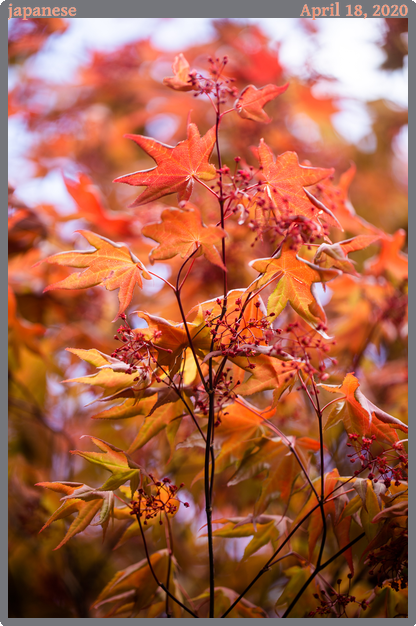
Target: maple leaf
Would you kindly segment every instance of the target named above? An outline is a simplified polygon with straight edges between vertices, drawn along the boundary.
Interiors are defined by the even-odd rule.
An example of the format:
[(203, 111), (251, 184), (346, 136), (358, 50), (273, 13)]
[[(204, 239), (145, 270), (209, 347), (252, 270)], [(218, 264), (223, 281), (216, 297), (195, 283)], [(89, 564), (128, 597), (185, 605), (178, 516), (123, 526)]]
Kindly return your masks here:
[[(346, 496), (339, 493), (340, 497), (335, 500), (331, 500), (324, 504), (324, 510), (325, 516), (330, 515), (339, 547), (341, 548), (349, 543), (349, 533), (351, 522), (351, 517), (343, 517), (343, 513), (346, 507)], [(318, 504), (316, 494), (312, 491), (308, 500), (294, 521), (292, 526), (296, 526), (306, 514), (312, 511), (308, 524), (309, 540), (309, 560), (311, 561), (323, 528), (321, 511), (317, 507), (313, 512), (313, 508)], [(324, 497), (327, 498), (332, 494), (340, 478), (338, 470), (336, 468), (324, 475)], [(352, 573), (354, 572), (352, 556), (352, 549), (350, 548), (342, 554), (347, 562)], [(322, 492), (321, 485), (321, 480), (319, 476), (313, 482), (316, 493), (320, 496)]]
[(341, 224), (343, 229), (355, 234), (367, 233), (380, 234), (383, 232), (356, 214), (355, 210), (350, 201), (348, 195), (348, 191), (356, 172), (356, 167), (354, 163), (351, 163), (350, 168), (341, 174), (338, 185), (335, 185), (331, 179), (323, 180), (316, 185), (316, 195), (329, 210), (334, 214)]
[(398, 436), (394, 429), (399, 429), (404, 432), (408, 433), (408, 427), (398, 419), (380, 409), (364, 396), (364, 394), (359, 390), (360, 385), (358, 380), (352, 373), (348, 373), (344, 379), (342, 385), (336, 386), (321, 384), (322, 388), (332, 393), (339, 393), (345, 395), (333, 407), (325, 425), (325, 430), (336, 424), (342, 420), (345, 428), (348, 433), (357, 433), (367, 437), (376, 436), (376, 441), (384, 441), (390, 443), (398, 442)]
[(358, 276), (352, 261), (347, 257), (348, 253), (360, 250), (372, 244), (380, 238), (378, 235), (361, 235), (356, 237), (332, 244), (323, 243), (318, 248), (314, 258), (314, 263), (323, 268), (334, 267), (344, 272), (353, 274)]
[(132, 499), (139, 483), (141, 468), (122, 450), (95, 437), (85, 435), (81, 438), (89, 437), (95, 445), (102, 452), (88, 452), (77, 450), (71, 450), (70, 453), (75, 454), (84, 458), (90, 462), (98, 465), (110, 471), (113, 475), (98, 489), (105, 491), (113, 491), (129, 480)]
[[(148, 561), (146, 558), (139, 562), (132, 565), (121, 571), (117, 572), (101, 592), (93, 606), (97, 608), (108, 602), (119, 600), (129, 592), (134, 600), (132, 617), (151, 601), (158, 588), (155, 578), (165, 581), (169, 560), (168, 552), (166, 549), (153, 553), (149, 558), (154, 576), (151, 572)], [(172, 559), (172, 565), (176, 565), (175, 559)]]
[(296, 152), (286, 152), (278, 156), (275, 161), (273, 153), (262, 138), (257, 153), (261, 168), (264, 187), (264, 191), (272, 203), (275, 209), (281, 213), (288, 213), (292, 215), (303, 215), (314, 220), (321, 218), (335, 225), (339, 225), (335, 217), (330, 210), (320, 203), (320, 209), (316, 208), (317, 201), (312, 195), (305, 192), (304, 187), (315, 184), (333, 174), (333, 169), (300, 166)]
[(303, 367), (302, 363), (293, 359), (282, 361), (275, 357), (260, 353), (255, 357), (254, 370), (250, 365), (246, 357), (238, 357), (230, 358), (230, 360), (241, 368), (251, 372), (251, 376), (238, 387), (238, 393), (242, 395), (249, 395), (263, 391), (273, 389), (278, 390), (281, 395), (285, 389), (291, 386), (295, 379), (295, 374)]
[(157, 260), (163, 260), (170, 259), (179, 254), (183, 258), (188, 258), (198, 249), (198, 255), (203, 253), (210, 262), (226, 270), (216, 246), (221, 246), (221, 241), (226, 235), (225, 231), (217, 226), (203, 226), (201, 215), (198, 209), (189, 203), (183, 210), (175, 209), (166, 209), (161, 216), (162, 222), (146, 225), (142, 230), (143, 235), (157, 241), (160, 245), (152, 250), (149, 256), (151, 263)]
[(289, 441), (306, 469), (309, 464), (309, 455), (320, 448), (319, 442), (307, 437), (289, 437), (287, 443), (280, 437), (271, 438), (264, 436), (256, 440), (256, 445), (252, 454), (246, 454), (237, 471), (227, 484), (233, 485), (257, 475), (266, 472), (266, 476), (261, 479), (261, 491), (256, 500), (254, 511), (254, 515), (259, 522), (259, 516), (266, 510), (269, 503), (278, 497), (283, 501), (289, 501), (294, 482), (301, 470), (298, 462), (288, 446)]
[(187, 132), (187, 139), (178, 143), (175, 147), (168, 146), (159, 142), (154, 139), (139, 135), (124, 135), (134, 141), (155, 160), (157, 166), (151, 169), (136, 172), (116, 178), (113, 182), (121, 182), (136, 186), (145, 186), (148, 188), (129, 206), (134, 207), (142, 205), (173, 193), (178, 193), (179, 201), (188, 201), (193, 190), (195, 180), (210, 181), (216, 177), (216, 167), (208, 162), (216, 139), (215, 126), (210, 129), (202, 138), (196, 125), (188, 121)]
[[(135, 371), (130, 374), (126, 373), (126, 364), (95, 349), (87, 350), (67, 348), (67, 351), (74, 353), (83, 360), (95, 366), (99, 371), (96, 373), (71, 379), (64, 380), (65, 383), (76, 382), (103, 388), (107, 394), (111, 396), (126, 389), (132, 388), (137, 391), (144, 389), (151, 385), (152, 376), (147, 367), (138, 367)], [(139, 377), (139, 381), (135, 380)]]
[(183, 91), (188, 91), (198, 89), (197, 85), (193, 84), (190, 78), (190, 74), (195, 73), (190, 71), (190, 65), (182, 53), (180, 53), (175, 59), (172, 68), (174, 73), (174, 77), (166, 77), (163, 79), (163, 83), (174, 90)]
[(381, 248), (379, 255), (374, 258), (368, 260), (365, 265), (365, 270), (367, 274), (371, 274), (375, 276), (386, 275), (400, 281), (408, 279), (408, 257), (401, 251), (406, 239), (406, 233), (403, 229), (399, 229), (394, 235), (390, 235), (383, 233), (379, 236)]
[(89, 177), (83, 173), (79, 173), (77, 181), (64, 176), (64, 182), (67, 190), (77, 205), (79, 213), (73, 216), (77, 218), (81, 217), (86, 219), (103, 232), (112, 236), (116, 233), (122, 237), (130, 237), (134, 234), (131, 227), (132, 221), (131, 215), (123, 214), (121, 215), (105, 210), (102, 203), (100, 195)]
[(142, 276), (149, 281), (151, 278), (143, 264), (124, 244), (114, 242), (89, 231), (80, 230), (78, 231), (96, 249), (84, 251), (77, 250), (55, 254), (45, 259), (48, 263), (85, 269), (81, 272), (74, 273), (59, 282), (49, 285), (45, 288), (44, 292), (56, 289), (84, 289), (99, 285), (103, 285), (109, 291), (120, 289), (118, 295), (120, 306), (116, 318), (130, 305), (135, 285), (142, 287)]
[(43, 482), (35, 484), (66, 495), (60, 499), (64, 502), (47, 521), (39, 532), (41, 532), (53, 522), (57, 520), (66, 518), (74, 512), (78, 512), (78, 516), (72, 522), (64, 538), (54, 550), (56, 550), (63, 546), (70, 538), (86, 529), (92, 522), (97, 513), (101, 511), (99, 521), (95, 525), (99, 524), (102, 525), (104, 534), (108, 524), (109, 516), (113, 509), (114, 495), (113, 491), (101, 491), (90, 487), (82, 483), (70, 482)]
[(284, 85), (279, 87), (273, 84), (269, 84), (259, 89), (252, 85), (247, 86), (241, 93), (239, 97), (235, 102), (234, 107), (237, 112), (242, 118), (260, 122), (269, 123), (271, 119), (262, 108), (270, 101), (286, 91), (289, 86), (289, 82)]
[[(257, 340), (262, 344), (264, 341), (263, 329), (248, 326), (250, 322), (257, 322), (264, 318), (267, 314), (266, 308), (260, 295), (253, 296), (244, 289), (235, 289), (227, 292), (227, 305), (226, 312), (224, 316), (224, 321), (234, 320), (240, 316), (241, 309), (238, 307), (244, 306), (244, 311), (239, 322), (235, 327), (235, 331), (241, 339)], [(194, 322), (204, 323), (206, 319), (204, 312), (210, 311), (209, 320), (214, 322), (221, 316), (223, 304), (223, 298), (215, 298), (198, 304), (189, 311), (188, 315), (198, 312)], [(232, 331), (226, 328), (220, 332), (216, 338), (216, 343), (220, 342), (224, 346), (228, 346), (233, 340), (233, 336)], [(236, 301), (241, 301), (241, 305), (237, 305)]]
[(321, 323), (326, 323), (325, 313), (314, 294), (313, 284), (332, 280), (341, 274), (339, 270), (330, 268), (324, 269), (299, 257), (295, 250), (291, 249), (289, 243), (285, 242), (280, 251), (278, 256), (274, 258), (258, 259), (250, 262), (250, 266), (263, 275), (255, 282), (255, 287), (259, 287), (276, 278), (279, 282), (268, 300), (268, 314), (273, 313), (277, 316), (282, 312), (288, 302), (297, 313), (309, 324), (315, 328)]

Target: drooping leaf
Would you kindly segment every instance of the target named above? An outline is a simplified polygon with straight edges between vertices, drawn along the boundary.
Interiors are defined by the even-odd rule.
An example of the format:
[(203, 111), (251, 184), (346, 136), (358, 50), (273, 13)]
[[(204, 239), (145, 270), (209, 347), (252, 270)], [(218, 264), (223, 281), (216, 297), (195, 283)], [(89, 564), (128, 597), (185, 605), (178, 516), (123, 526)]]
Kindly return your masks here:
[(357, 378), (350, 372), (344, 379), (342, 385), (334, 386), (322, 384), (321, 386), (329, 392), (343, 394), (346, 398), (340, 398), (340, 401), (335, 404), (331, 410), (325, 425), (325, 430), (342, 421), (347, 432), (369, 437), (375, 435), (377, 441), (393, 443), (399, 440), (395, 428), (407, 433), (409, 428), (397, 418), (384, 412), (366, 398), (359, 388), (360, 384)]
[[(324, 504), (324, 512), (326, 517), (330, 515), (335, 535), (340, 549), (347, 545), (350, 541), (349, 534), (351, 522), (351, 516), (347, 517), (343, 516), (343, 512), (347, 504), (347, 497), (340, 491), (336, 491), (339, 502), (331, 499)], [(309, 559), (312, 560), (314, 551), (319, 545), (319, 538), (323, 530), (322, 514), (320, 508), (313, 509), (318, 503), (315, 493), (312, 491), (308, 500), (299, 513), (293, 524), (294, 526), (308, 513), (312, 511), (308, 521), (309, 545)], [(340, 478), (338, 470), (335, 468), (324, 476), (324, 494), (325, 498), (331, 497)], [(354, 572), (354, 567), (351, 547), (342, 554), (347, 562), (352, 573)], [(320, 476), (313, 481), (317, 495), (321, 496), (321, 485)]]
[(64, 538), (55, 549), (56, 550), (63, 546), (70, 538), (86, 529), (92, 522), (97, 513), (101, 510), (101, 514), (98, 523), (102, 525), (104, 534), (108, 523), (110, 514), (113, 507), (113, 502), (114, 494), (110, 491), (100, 491), (83, 484), (84, 483), (62, 482), (42, 482), (35, 485), (44, 487), (60, 493), (66, 494), (60, 499), (64, 502), (55, 512), (44, 525), (40, 531), (41, 532), (53, 522), (60, 519), (67, 517), (73, 513), (78, 512), (78, 514), (71, 524)]
[[(148, 329), (140, 329), (140, 332), (151, 338), (155, 347), (158, 352), (158, 363), (162, 365), (167, 365), (171, 366), (189, 345), (188, 337), (185, 329), (183, 323), (177, 323), (138, 310), (137, 315), (143, 319), (148, 323)], [(203, 351), (209, 349), (211, 341), (209, 331), (205, 326), (204, 322), (198, 320), (197, 323), (187, 323), (188, 330), (192, 340), (195, 349), (199, 357), (203, 355)], [(157, 334), (155, 337), (155, 330)]]
[[(159, 587), (154, 577), (151, 572), (147, 559), (143, 560), (130, 566), (123, 570), (116, 573), (100, 594), (93, 606), (97, 608), (108, 602), (112, 602), (120, 598), (120, 595), (132, 591), (134, 600), (134, 608), (136, 612), (148, 604), (151, 600)], [(150, 555), (150, 561), (154, 572), (159, 581), (166, 581), (166, 577), (169, 559), (167, 550), (161, 550)]]
[[(237, 389), (240, 395), (249, 395), (271, 389), (278, 389), (280, 393), (292, 385), (296, 378), (296, 373), (304, 367), (301, 362), (293, 359), (287, 360), (280, 360), (274, 357), (259, 353), (254, 359), (249, 360), (245, 357), (241, 357), (231, 358), (231, 361), (243, 369), (252, 372), (248, 379), (241, 384)], [(249, 366), (254, 364), (254, 369)]]
[[(276, 608), (290, 604), (300, 590), (309, 578), (312, 572), (311, 566), (303, 563), (300, 565), (296, 565), (284, 571), (285, 576), (289, 579), (276, 603)], [(306, 617), (311, 608), (315, 606), (316, 601), (312, 595), (318, 591), (317, 583), (315, 578), (306, 589), (302, 596), (293, 608), (290, 614), (291, 618), (301, 618)]]
[[(175, 420), (178, 427), (180, 423), (179, 417), (188, 412), (182, 400), (179, 400), (174, 403), (165, 404), (156, 409), (152, 414), (147, 417), (138, 434), (129, 447), (128, 452), (130, 454), (144, 446), (149, 441), (160, 432), (166, 428)], [(191, 404), (189, 397), (187, 401)]]
[[(239, 594), (234, 590), (224, 587), (216, 587), (214, 591), (214, 618), (220, 618), (225, 613), (238, 597)], [(254, 605), (243, 597), (233, 609), (228, 613), (227, 618), (266, 618), (267, 614), (262, 608)], [(209, 592), (204, 592), (197, 597), (192, 599), (197, 608), (199, 617), (206, 618), (209, 616)]]
[(266, 197), (272, 204), (277, 213), (286, 213), (292, 215), (303, 215), (314, 220), (322, 219), (328, 221), (333, 225), (337, 225), (337, 221), (334, 215), (324, 206), (318, 210), (311, 202), (311, 198), (305, 192), (304, 187), (310, 186), (324, 179), (333, 174), (334, 169), (307, 167), (299, 165), (298, 157), (295, 152), (286, 152), (274, 159), (274, 155), (268, 145), (261, 139), (258, 151), (258, 156), (262, 172), (262, 176), (265, 185), (264, 190)]
[(102, 411), (92, 416), (92, 419), (106, 419), (113, 420), (124, 419), (139, 416), (145, 416), (149, 414), (155, 402), (155, 395), (148, 398), (136, 398), (134, 397), (126, 399), (123, 403)]
[(280, 535), (279, 526), (286, 529), (287, 525), (287, 518), (275, 516), (261, 516), (255, 519), (255, 524), (242, 521), (236, 524), (236, 522), (229, 522), (222, 528), (215, 531), (212, 536), (230, 538), (252, 536), (252, 539), (244, 550), (243, 561), (247, 559), (254, 554), (261, 548), (271, 542), (273, 547)]
[[(150, 386), (151, 382), (151, 375), (146, 368), (139, 367), (137, 370), (130, 374), (126, 373), (128, 366), (123, 362), (110, 356), (93, 349), (91, 350), (67, 349), (83, 360), (96, 366), (99, 371), (96, 373), (62, 381), (66, 383), (71, 382), (76, 382), (94, 386), (98, 386), (104, 389), (106, 395), (111, 396), (123, 390), (132, 388), (137, 391), (144, 389)], [(139, 377), (140, 381), (134, 381)]]
[(268, 313), (274, 313), (277, 317), (282, 311), (289, 302), (293, 309), (309, 324), (315, 328), (320, 324), (327, 322), (324, 310), (318, 302), (314, 293), (314, 283), (327, 282), (340, 275), (340, 271), (332, 268), (324, 269), (299, 257), (295, 250), (291, 249), (287, 241), (283, 246), (278, 256), (274, 258), (258, 259), (250, 262), (250, 266), (263, 275), (255, 282), (255, 287), (260, 287), (273, 279), (279, 280), (268, 301)]
[(189, 91), (195, 89), (190, 78), (190, 66), (188, 62), (181, 52), (175, 59), (172, 68), (174, 72), (174, 77), (165, 77), (162, 82), (169, 87), (175, 90), (180, 91)]
[(370, 245), (379, 239), (379, 235), (361, 235), (347, 240), (332, 244), (324, 243), (320, 245), (315, 255), (313, 262), (323, 268), (333, 267), (347, 273), (358, 275), (351, 260), (346, 256), (351, 252), (361, 250)]
[(84, 268), (84, 271), (75, 273), (56, 283), (47, 286), (44, 291), (49, 291), (55, 289), (81, 289), (88, 288), (98, 285), (102, 285), (109, 291), (119, 289), (118, 297), (120, 305), (118, 315), (126, 310), (131, 301), (135, 285), (142, 287), (142, 276), (146, 279), (151, 279), (143, 264), (124, 244), (116, 243), (88, 231), (78, 230), (95, 249), (95, 250), (64, 252), (51, 256), (44, 260), (49, 263), (78, 268)]
[(156, 161), (157, 166), (149, 170), (140, 171), (116, 178), (114, 182), (122, 182), (130, 185), (147, 187), (134, 202), (131, 207), (139, 206), (173, 193), (177, 193), (179, 201), (189, 200), (193, 189), (195, 180), (210, 181), (216, 177), (216, 167), (208, 162), (215, 142), (215, 127), (211, 128), (202, 138), (196, 125), (189, 122), (187, 130), (187, 139), (179, 143), (174, 147), (168, 146), (148, 137), (137, 135), (125, 135), (131, 139)]
[[(270, 438), (264, 436), (256, 441), (256, 446), (251, 453), (246, 455), (228, 484), (233, 485), (264, 473), (261, 483), (261, 492), (256, 500), (253, 516), (257, 519), (267, 508), (270, 502), (278, 497), (288, 503), (294, 482), (297, 477), (302, 471), (301, 467), (285, 441), (280, 437)], [(290, 437), (288, 438), (306, 470), (309, 465), (310, 454), (319, 450), (319, 442), (307, 437), (300, 438)]]
[(84, 458), (90, 462), (98, 465), (111, 472), (112, 476), (98, 489), (113, 491), (128, 481), (130, 481), (132, 499), (139, 482), (141, 468), (124, 452), (118, 448), (99, 439), (85, 435), (82, 437), (89, 437), (97, 448), (102, 452), (88, 452), (77, 450), (69, 451), (73, 454), (75, 454)]
[(268, 123), (272, 120), (266, 113), (263, 108), (267, 103), (286, 91), (289, 86), (289, 82), (284, 85), (279, 87), (273, 84), (269, 84), (259, 89), (252, 85), (245, 87), (236, 101), (234, 107), (237, 112), (242, 118), (260, 122)]
[(164, 210), (161, 216), (162, 222), (146, 225), (142, 230), (142, 234), (158, 242), (160, 245), (152, 250), (149, 256), (151, 262), (158, 260), (170, 259), (179, 254), (184, 259), (189, 258), (195, 251), (199, 250), (198, 254), (202, 253), (211, 262), (225, 269), (220, 255), (217, 248), (221, 246), (221, 241), (226, 235), (225, 231), (217, 226), (204, 226), (198, 209), (189, 203), (182, 210), (170, 209)]

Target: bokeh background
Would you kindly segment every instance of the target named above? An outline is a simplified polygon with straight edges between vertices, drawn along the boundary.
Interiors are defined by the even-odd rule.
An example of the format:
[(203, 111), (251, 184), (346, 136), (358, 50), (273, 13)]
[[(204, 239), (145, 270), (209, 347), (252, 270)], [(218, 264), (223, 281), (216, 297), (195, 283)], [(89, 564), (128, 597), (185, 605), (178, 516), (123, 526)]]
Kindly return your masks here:
[[(60, 381), (89, 373), (64, 347), (97, 348), (108, 354), (114, 349), (112, 320), (117, 311), (117, 297), (103, 290), (42, 292), (45, 286), (66, 276), (67, 269), (35, 264), (51, 253), (82, 245), (73, 231), (83, 228), (125, 243), (144, 261), (151, 246), (139, 235), (142, 225), (155, 220), (171, 198), (136, 212), (126, 207), (138, 194), (129, 187), (111, 183), (116, 176), (152, 166), (153, 162), (122, 135), (129, 133), (145, 134), (172, 145), (184, 138), (188, 110), (203, 133), (214, 123), (208, 103), (184, 93), (172, 93), (161, 82), (169, 74), (175, 54), (183, 52), (193, 67), (205, 69), (207, 55), (229, 56), (228, 74), (236, 78), (236, 86), (291, 83), (286, 95), (267, 105), (273, 123), (261, 127), (245, 120), (225, 118), (222, 140), (225, 162), (231, 163), (236, 153), (254, 165), (251, 149), (263, 136), (276, 154), (292, 149), (315, 166), (336, 168), (335, 181), (355, 163), (357, 170), (347, 193), (358, 215), (391, 234), (407, 227), (407, 19), (327, 20), (278, 19), (214, 20), (204, 19), (12, 19), (9, 23), (9, 210), (10, 444), (10, 578), (9, 617), (100, 617), (90, 606), (114, 572), (142, 558), (138, 541), (120, 545), (122, 530), (116, 526), (102, 544), (99, 530), (91, 528), (58, 551), (52, 551), (64, 534), (65, 522), (59, 522), (38, 536), (39, 530), (59, 503), (56, 494), (33, 487), (36, 482), (59, 479), (99, 484), (103, 476), (67, 451), (85, 446), (78, 438), (87, 432), (124, 448), (137, 431), (141, 420), (121, 426), (91, 420), (93, 392)], [(391, 337), (388, 351), (377, 337), (364, 346), (360, 367), (371, 377), (388, 375), (389, 360), (395, 359), (396, 380), (386, 396), (379, 387), (385, 409), (402, 418), (405, 411), (405, 339), (397, 335)], [(197, 484), (188, 495), (193, 507), (184, 516), (180, 538), (182, 564), (190, 563), (199, 540), (195, 538), (198, 505), (202, 492)], [(162, 462), (177, 478), (189, 485), (200, 461), (172, 468), (168, 441), (161, 441), (157, 453), (150, 445), (142, 449), (140, 459), (150, 465)], [(160, 280), (141, 291), (140, 308), (176, 320), (173, 305)], [(207, 300), (220, 292), (220, 276), (204, 274), (201, 268), (199, 300)], [(338, 357), (351, 358), (348, 336), (357, 329), (347, 327)], [(196, 303), (192, 285), (184, 295), (188, 309)], [(230, 260), (232, 271), (241, 268), (242, 261), (237, 252)], [(173, 267), (161, 262), (157, 270), (167, 278)], [(243, 272), (231, 287), (240, 287), (249, 280)], [(205, 576), (203, 562), (195, 564), (196, 578)], [(225, 497), (217, 506), (224, 511), (231, 506)], [(201, 198), (202, 207), (209, 214), (209, 200)], [(249, 568), (241, 574), (241, 585), (250, 574)], [(267, 606), (260, 594), (254, 601)], [(294, 408), (287, 407), (287, 420)]]

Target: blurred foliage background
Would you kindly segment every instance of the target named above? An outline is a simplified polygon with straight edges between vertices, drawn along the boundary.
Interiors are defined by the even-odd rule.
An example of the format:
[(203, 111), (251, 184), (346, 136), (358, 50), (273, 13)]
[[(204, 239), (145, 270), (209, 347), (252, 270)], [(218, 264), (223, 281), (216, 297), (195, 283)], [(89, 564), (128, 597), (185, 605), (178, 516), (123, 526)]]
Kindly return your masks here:
[[(102, 479), (99, 470), (67, 452), (85, 446), (79, 436), (88, 433), (126, 449), (137, 433), (144, 416), (113, 424), (89, 418), (97, 411), (94, 394), (79, 385), (62, 384), (62, 380), (90, 373), (65, 347), (96, 348), (109, 355), (113, 350), (117, 296), (100, 288), (84, 291), (54, 291), (43, 294), (44, 287), (67, 276), (68, 269), (37, 263), (48, 255), (82, 245), (74, 231), (83, 228), (124, 243), (144, 262), (152, 246), (139, 232), (143, 224), (156, 221), (164, 207), (171, 205), (171, 197), (135, 210), (127, 208), (137, 191), (111, 182), (118, 175), (154, 166), (152, 160), (123, 136), (127, 133), (145, 134), (172, 145), (185, 137), (188, 110), (203, 134), (214, 123), (210, 107), (202, 97), (194, 101), (188, 93), (170, 92), (161, 82), (170, 72), (175, 52), (158, 49), (150, 35), (104, 50), (90, 50), (74, 70), (56, 81), (35, 70), (40, 57), (60, 72), (50, 51), (71, 27), (69, 21), (58, 19), (11, 20), (9, 31), (11, 150), (11, 177), (9, 191), (9, 242), (10, 448), (9, 617), (67, 618), (101, 616), (89, 608), (113, 573), (144, 557), (139, 537), (120, 542), (125, 526), (117, 522), (102, 543), (101, 529), (90, 528), (58, 551), (52, 551), (64, 535), (64, 520), (37, 534), (57, 505), (58, 495), (33, 486), (38, 482), (55, 480), (78, 481), (93, 485)], [(291, 71), (280, 58), (278, 45), (256, 24), (230, 20), (210, 21), (210, 40), (181, 50), (193, 67), (205, 69), (207, 55), (229, 56), (228, 74), (236, 79), (236, 86), (291, 83), (288, 92), (268, 105), (267, 110), (274, 122), (264, 127), (231, 115), (224, 119), (221, 142), (225, 163), (231, 166), (235, 155), (256, 166), (252, 150), (262, 136), (276, 154), (296, 150), (302, 163), (335, 168), (334, 186), (349, 208), (391, 236), (381, 249), (376, 246), (358, 255), (360, 270), (372, 255), (379, 276), (389, 278), (389, 288), (373, 276), (360, 283), (346, 276), (331, 288), (328, 309), (331, 330), (337, 337), (338, 376), (330, 383), (340, 383), (346, 371), (360, 372), (363, 391), (384, 409), (406, 422), (406, 333), (404, 320), (385, 315), (404, 280), (400, 249), (406, 250), (407, 204), (406, 108), (383, 98), (362, 103), (369, 121), (369, 130), (359, 141), (340, 132), (335, 117), (354, 98), (336, 91), (337, 79), (314, 68), (312, 53), (300, 72)], [(204, 522), (202, 480), (190, 485), (203, 464), (203, 451), (184, 449), (171, 460), (171, 447), (164, 433), (137, 452), (137, 459), (151, 471), (161, 467), (178, 483), (185, 482), (190, 510), (179, 513), (174, 532), (183, 584), (193, 596), (205, 589), (206, 563), (199, 531)], [(383, 52), (382, 78), (393, 87), (407, 60), (407, 19), (383, 20), (377, 47)], [(246, 261), (267, 255), (267, 244), (258, 241), (230, 222), (230, 289), (246, 286), (254, 276)], [(222, 275), (216, 266), (198, 263), (183, 293), (186, 310), (221, 293)], [(237, 570), (236, 563), (241, 557), (241, 540), (232, 540), (223, 561), (218, 549), (218, 586), (234, 576), (242, 590), (265, 560), (259, 552)], [(226, 489), (227, 476), (218, 481), (215, 518), (238, 514), (235, 502), (248, 512), (256, 498), (257, 480), (243, 490), (237, 486)], [(291, 394), (279, 405), (279, 424), (290, 434), (317, 436), (300, 395)], [(171, 294), (160, 282), (141, 291), (130, 310), (143, 310), (179, 321)], [(270, 611), (286, 580), (276, 567), (248, 598)], [(315, 21), (296, 20), (297, 32), (316, 52), (322, 35)], [(210, 197), (198, 192), (194, 197), (209, 221), (216, 221)], [(170, 265), (158, 263), (157, 270), (167, 278), (179, 267), (175, 259)], [(38, 183), (48, 190), (47, 199), (30, 199)], [(340, 457), (346, 453), (334, 434), (331, 453)], [(346, 292), (356, 313), (346, 318), (343, 304)], [(357, 234), (347, 220), (339, 240)], [(155, 531), (152, 540), (156, 548), (163, 540)], [(179, 429), (176, 442), (187, 436)]]

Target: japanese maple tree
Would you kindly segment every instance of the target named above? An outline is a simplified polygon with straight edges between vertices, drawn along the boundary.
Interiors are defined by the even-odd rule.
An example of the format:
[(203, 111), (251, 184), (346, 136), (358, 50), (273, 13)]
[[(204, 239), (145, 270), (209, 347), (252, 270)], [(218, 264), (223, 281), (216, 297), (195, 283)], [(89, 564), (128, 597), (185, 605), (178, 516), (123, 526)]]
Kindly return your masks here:
[[(89, 434), (86, 424), (80, 450), (71, 437), (68, 448), (80, 469), (76, 481), (57, 475), (54, 480), (38, 480), (36, 485), (56, 493), (57, 509), (44, 516), (42, 531), (51, 532), (52, 521), (65, 520), (55, 549), (63, 549), (79, 534), (101, 525), (104, 547), (129, 545), (130, 564), (114, 569), (95, 598), (92, 616), (197, 618), (336, 617), (402, 617), (407, 612), (407, 427), (403, 414), (393, 415), (377, 404), (361, 368), (367, 347), (381, 335), (400, 336), (406, 323), (407, 259), (402, 251), (403, 231), (391, 235), (357, 215), (348, 201), (348, 188), (355, 172), (353, 164), (336, 185), (333, 168), (303, 161), (293, 149), (274, 151), (262, 136), (263, 124), (274, 125), (268, 110), (277, 97), (290, 105), (291, 87), (288, 83), (238, 87), (228, 58), (208, 57), (205, 70), (194, 68), (181, 53), (164, 83), (168, 99), (196, 97), (184, 122), (186, 137), (173, 146), (143, 135), (127, 133), (140, 157), (149, 156), (155, 165), (116, 177), (114, 182), (138, 187), (125, 214), (111, 215), (102, 207), (99, 194), (86, 175), (65, 179), (66, 188), (98, 233), (79, 228), (81, 249), (55, 251), (31, 260), (36, 272), (47, 266), (51, 278), (44, 289), (49, 297), (68, 289), (76, 300), (84, 290), (101, 286), (119, 295), (114, 330), (105, 340), (94, 342), (94, 334), (67, 331), (67, 361), (73, 374), (63, 382), (74, 391), (87, 389), (94, 424), (102, 423), (102, 438)], [(249, 153), (232, 155), (230, 127), (237, 122), (258, 136)], [(32, 349), (38, 329), (14, 318), (12, 293), (12, 322)], [(209, 102), (211, 119), (205, 123), (195, 111)], [(154, 289), (148, 311), (146, 285)], [(110, 322), (116, 310), (102, 308)]]

